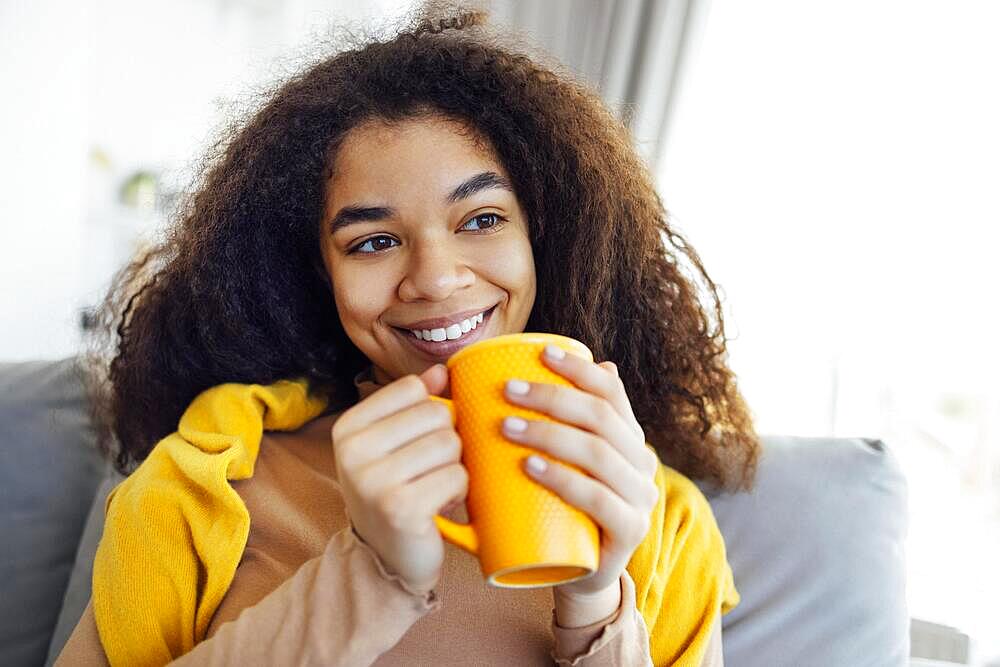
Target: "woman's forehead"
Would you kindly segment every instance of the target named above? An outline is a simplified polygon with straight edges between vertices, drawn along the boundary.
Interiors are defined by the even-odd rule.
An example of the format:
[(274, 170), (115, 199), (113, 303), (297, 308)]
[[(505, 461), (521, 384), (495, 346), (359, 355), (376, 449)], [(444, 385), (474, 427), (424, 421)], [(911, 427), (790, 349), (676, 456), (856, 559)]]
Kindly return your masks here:
[(372, 149), (405, 144), (455, 148), (460, 147), (466, 152), (477, 155), (484, 160), (497, 161), (496, 153), (490, 141), (477, 129), (467, 122), (434, 114), (417, 116), (399, 120), (390, 120), (379, 118), (368, 119), (355, 126), (344, 135), (332, 160), (333, 175), (349, 161), (370, 159)]
[(358, 126), (349, 132), (339, 147), (327, 185), (328, 201), (361, 196), (376, 197), (413, 195), (442, 196), (451, 193), (456, 185), (475, 175), (487, 172), (495, 173), (502, 181), (509, 183), (509, 176), (491, 148), (471, 131), (456, 122), (437, 119), (413, 119), (394, 123), (370, 122)]

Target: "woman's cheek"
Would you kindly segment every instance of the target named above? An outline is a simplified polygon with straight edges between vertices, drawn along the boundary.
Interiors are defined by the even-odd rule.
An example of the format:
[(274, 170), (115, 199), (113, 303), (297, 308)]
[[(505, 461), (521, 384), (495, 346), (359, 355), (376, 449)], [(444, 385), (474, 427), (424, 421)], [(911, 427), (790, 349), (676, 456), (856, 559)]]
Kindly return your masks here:
[[(387, 307), (388, 286), (382, 284), (377, 272), (370, 276), (359, 275), (366, 272), (342, 270), (336, 272), (333, 277), (335, 302), (340, 320), (348, 335), (352, 337), (363, 332), (371, 332), (377, 320)], [(356, 345), (360, 342), (355, 340)]]

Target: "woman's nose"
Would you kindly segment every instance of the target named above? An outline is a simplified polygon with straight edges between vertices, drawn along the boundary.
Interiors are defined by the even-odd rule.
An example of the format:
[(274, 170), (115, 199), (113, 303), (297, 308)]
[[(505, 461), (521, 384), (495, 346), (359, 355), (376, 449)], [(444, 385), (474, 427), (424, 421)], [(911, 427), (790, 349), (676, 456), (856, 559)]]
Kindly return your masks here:
[(424, 299), (434, 301), (446, 300), (454, 291), (473, 285), (475, 277), (465, 258), (461, 257), (448, 243), (439, 240), (415, 245), (410, 255), (406, 273), (399, 287), (399, 295), (402, 300), (415, 300)]

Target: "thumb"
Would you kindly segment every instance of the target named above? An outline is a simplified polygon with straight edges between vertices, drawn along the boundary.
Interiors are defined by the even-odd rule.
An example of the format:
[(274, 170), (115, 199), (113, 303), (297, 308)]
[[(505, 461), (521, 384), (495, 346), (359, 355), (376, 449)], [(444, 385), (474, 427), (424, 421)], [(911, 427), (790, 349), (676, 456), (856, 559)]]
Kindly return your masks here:
[(429, 394), (437, 395), (441, 395), (447, 387), (449, 378), (446, 365), (438, 363), (432, 366), (422, 372), (419, 376), (423, 382)]

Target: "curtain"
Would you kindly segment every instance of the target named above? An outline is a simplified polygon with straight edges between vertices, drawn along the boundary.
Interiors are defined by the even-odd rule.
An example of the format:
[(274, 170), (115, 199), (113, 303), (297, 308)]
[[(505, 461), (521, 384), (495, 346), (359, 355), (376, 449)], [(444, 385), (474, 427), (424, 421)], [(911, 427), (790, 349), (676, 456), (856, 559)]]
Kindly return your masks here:
[(490, 11), (493, 19), (532, 40), (599, 91), (605, 101), (631, 131), (636, 148), (654, 173), (663, 157), (669, 136), (670, 120), (676, 106), (685, 74), (689, 69), (707, 14), (708, 0), (504, 0), (486, 0), (481, 4)]

